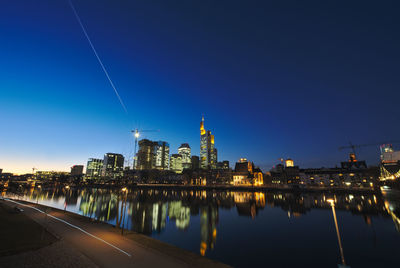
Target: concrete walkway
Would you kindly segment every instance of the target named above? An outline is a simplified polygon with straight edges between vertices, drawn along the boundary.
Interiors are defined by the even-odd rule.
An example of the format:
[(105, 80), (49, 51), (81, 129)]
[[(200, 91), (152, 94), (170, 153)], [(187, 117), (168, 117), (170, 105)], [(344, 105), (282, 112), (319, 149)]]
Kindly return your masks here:
[[(48, 229), (51, 233), (60, 238), (61, 242), (55, 247), (62, 247), (62, 243), (83, 255), (82, 262), (89, 260), (94, 266), (103, 267), (195, 267), (228, 267), (225, 265), (214, 261), (150, 238), (137, 234), (129, 234), (126, 236), (122, 236), (119, 230), (105, 223), (92, 222), (88, 218), (64, 211), (24, 202), (15, 200), (5, 200), (1, 202), (9, 203), (12, 206), (17, 206), (23, 208), (26, 215), (35, 221)], [(63, 267), (63, 259), (60, 258), (56, 261)], [(53, 259), (51, 255), (47, 257)], [(85, 266), (89, 266), (87, 262)]]

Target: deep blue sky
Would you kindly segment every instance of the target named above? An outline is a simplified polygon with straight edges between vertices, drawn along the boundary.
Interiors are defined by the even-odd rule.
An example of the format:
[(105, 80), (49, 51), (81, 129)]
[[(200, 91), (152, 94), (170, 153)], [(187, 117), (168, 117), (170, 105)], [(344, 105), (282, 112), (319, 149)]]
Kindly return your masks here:
[[(236, 161), (239, 157), (247, 157), (265, 170), (277, 163), (277, 158), (290, 157), (303, 167), (332, 166), (347, 158), (348, 151), (338, 151), (338, 147), (351, 141), (356, 144), (400, 139), (400, 80), (400, 6), (394, 1), (172, 1), (95, 0), (73, 1), (96, 48), (128, 109), (128, 115), (124, 112), (88, 44), (66, 0), (2, 1), (0, 12), (0, 167), (7, 171), (24, 172), (32, 168), (68, 170), (72, 164), (86, 164), (88, 157), (102, 157), (105, 152), (118, 152), (127, 155), (133, 150), (130, 130), (136, 127), (161, 130), (146, 136), (151, 139), (168, 141), (174, 154), (181, 143), (189, 142), (195, 155), (199, 154), (199, 125), (201, 114), (205, 114), (205, 126), (214, 133), (220, 160)], [(379, 147), (367, 147), (359, 151), (359, 157), (370, 163), (378, 163)]]

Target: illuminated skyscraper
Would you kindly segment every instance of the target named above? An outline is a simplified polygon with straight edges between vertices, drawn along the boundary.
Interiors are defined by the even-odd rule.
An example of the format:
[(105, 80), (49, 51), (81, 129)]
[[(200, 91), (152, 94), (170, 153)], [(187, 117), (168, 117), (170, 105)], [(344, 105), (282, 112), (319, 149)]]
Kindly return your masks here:
[(101, 159), (89, 158), (87, 163), (86, 172), (86, 176), (91, 178), (96, 177), (101, 175), (101, 171), (103, 167), (103, 159)]
[(183, 169), (190, 169), (191, 167), (191, 149), (189, 145), (190, 144), (184, 143), (178, 149), (178, 155), (179, 153), (182, 157), (182, 163)]
[(175, 172), (178, 173), (182, 173), (183, 169), (182, 160), (182, 156), (179, 154), (172, 154), (170, 158), (170, 170)]
[(204, 118), (203, 116), (200, 125), (201, 142), (200, 147), (200, 168), (205, 169), (216, 169), (217, 159), (217, 151), (215, 147), (214, 146), (214, 135), (211, 134), (211, 131), (206, 131), (204, 127)]
[(159, 142), (155, 142), (155, 168), (157, 169), (164, 170), (168, 170), (169, 164), (169, 145), (167, 142), (163, 141), (157, 141)]
[(123, 168), (124, 162), (124, 156), (120, 154), (110, 153), (108, 153), (104, 155), (102, 174), (104, 176), (109, 176), (113, 177), (117, 176), (122, 175)]
[(155, 142), (147, 139), (143, 139), (139, 141), (139, 150), (137, 154), (137, 169), (142, 170), (149, 170), (153, 169), (168, 170), (169, 162), (169, 144), (164, 141), (159, 141)]
[(139, 141), (139, 149), (137, 155), (137, 166), (136, 168), (140, 170), (149, 170), (154, 168), (155, 167), (155, 163), (154, 163), (156, 158), (155, 155), (155, 144), (154, 142), (147, 139), (143, 139)]

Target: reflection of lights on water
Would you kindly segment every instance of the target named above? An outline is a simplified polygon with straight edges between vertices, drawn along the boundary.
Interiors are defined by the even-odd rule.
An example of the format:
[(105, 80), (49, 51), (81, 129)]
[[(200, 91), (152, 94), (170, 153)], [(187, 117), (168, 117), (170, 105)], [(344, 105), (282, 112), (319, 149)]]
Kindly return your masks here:
[(206, 248), (207, 250), (207, 244), (205, 242), (201, 242), (200, 248), (200, 252), (201, 256), (205, 256)]

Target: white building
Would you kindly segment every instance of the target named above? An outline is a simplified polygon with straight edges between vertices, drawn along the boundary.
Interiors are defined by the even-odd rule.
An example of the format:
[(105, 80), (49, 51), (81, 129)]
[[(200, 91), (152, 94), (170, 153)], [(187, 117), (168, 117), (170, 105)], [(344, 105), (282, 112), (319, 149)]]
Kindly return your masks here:
[(182, 159), (182, 163), (183, 169), (190, 169), (191, 167), (191, 149), (189, 145), (190, 144), (185, 143), (184, 144), (180, 144), (182, 145), (178, 148), (178, 154), (181, 155)]
[(170, 170), (175, 172), (178, 173), (182, 173), (183, 169), (182, 160), (182, 156), (179, 154), (172, 154), (170, 157)]

